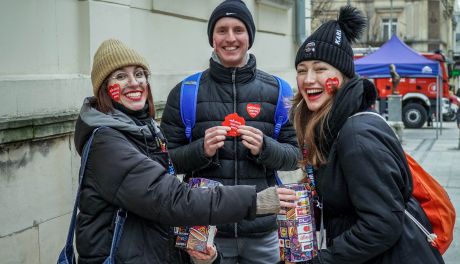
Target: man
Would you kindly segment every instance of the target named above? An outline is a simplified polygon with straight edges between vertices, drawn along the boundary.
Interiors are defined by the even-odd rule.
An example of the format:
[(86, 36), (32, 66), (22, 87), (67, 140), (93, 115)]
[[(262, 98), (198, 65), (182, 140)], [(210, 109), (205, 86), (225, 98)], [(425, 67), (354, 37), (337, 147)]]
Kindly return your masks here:
[[(256, 57), (248, 52), (253, 43), (256, 30), (251, 13), (241, 0), (228, 0), (223, 2), (213, 11), (208, 24), (209, 43), (214, 48), (210, 61), (210, 66), (201, 76), (196, 105), (196, 122), (192, 132), (192, 143), (186, 138), (180, 112), (180, 98), (181, 82), (169, 94), (164, 111), (161, 125), (167, 138), (169, 150), (177, 172), (186, 174), (186, 179), (192, 176), (206, 178), (218, 181), (225, 185), (255, 185), (258, 191), (274, 185), (275, 181), (273, 172), (277, 170), (293, 170), (297, 168), (297, 162), (300, 156), (293, 127), (289, 121), (282, 127), (277, 141), (272, 138), (274, 130), (274, 115), (277, 102), (279, 89), (277, 81), (274, 77), (256, 68)], [(279, 259), (276, 219), (276, 215), (265, 215), (253, 221), (243, 221), (235, 224), (218, 226), (218, 232), (215, 242), (224, 259), (223, 263), (277, 263)], [(223, 122), (231, 113), (236, 113), (245, 119), (245, 125), (239, 126), (236, 136), (227, 136), (230, 129), (229, 125)]]

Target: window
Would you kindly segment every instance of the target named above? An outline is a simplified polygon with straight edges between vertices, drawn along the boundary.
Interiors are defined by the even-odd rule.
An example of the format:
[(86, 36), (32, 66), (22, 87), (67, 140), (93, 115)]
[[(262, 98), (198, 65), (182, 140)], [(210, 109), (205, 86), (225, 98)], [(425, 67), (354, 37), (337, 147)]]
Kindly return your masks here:
[(391, 36), (397, 32), (397, 19), (392, 19), (391, 22), (391, 30), (390, 27), (390, 19), (382, 19), (382, 40), (385, 41), (386, 41), (391, 38)]

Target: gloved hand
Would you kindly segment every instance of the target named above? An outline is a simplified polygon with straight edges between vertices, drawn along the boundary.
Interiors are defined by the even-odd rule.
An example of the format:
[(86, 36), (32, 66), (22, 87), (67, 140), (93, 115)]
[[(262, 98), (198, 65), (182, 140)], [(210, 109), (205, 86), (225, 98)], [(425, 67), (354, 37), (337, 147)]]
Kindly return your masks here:
[(295, 194), (295, 191), (284, 188), (270, 187), (266, 189), (257, 193), (257, 205), (256, 214), (276, 214), (280, 212), (280, 208), (295, 208), (295, 202), (297, 198)]

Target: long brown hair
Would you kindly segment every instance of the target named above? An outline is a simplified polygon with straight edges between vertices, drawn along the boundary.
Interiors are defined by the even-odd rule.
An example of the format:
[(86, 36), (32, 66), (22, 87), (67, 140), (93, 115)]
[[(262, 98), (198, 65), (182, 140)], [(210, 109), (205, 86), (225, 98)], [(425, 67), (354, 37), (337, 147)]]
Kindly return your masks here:
[[(108, 78), (107, 77), (102, 83), (97, 95), (96, 102), (95, 106), (97, 110), (106, 114), (110, 112), (113, 112), (114, 109), (113, 102), (107, 91), (108, 82)], [(147, 80), (147, 89), (148, 115), (153, 118), (155, 118), (155, 110), (152, 93), (150, 84)]]
[(299, 146), (307, 149), (307, 155), (299, 162), (303, 167), (308, 164), (312, 165), (316, 168), (326, 163), (327, 158), (322, 150), (322, 145), (317, 143), (323, 142), (325, 137), (325, 133), (323, 128), (332, 107), (333, 97), (329, 98), (319, 110), (315, 112), (310, 111), (300, 92), (298, 92), (294, 98), (292, 111), (294, 119), (294, 125), (296, 130)]

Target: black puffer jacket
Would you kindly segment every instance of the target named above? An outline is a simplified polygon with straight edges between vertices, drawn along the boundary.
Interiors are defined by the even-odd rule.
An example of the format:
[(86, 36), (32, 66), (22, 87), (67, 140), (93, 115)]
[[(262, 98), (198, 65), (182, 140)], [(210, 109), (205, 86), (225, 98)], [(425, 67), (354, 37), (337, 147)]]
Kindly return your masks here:
[[(292, 124), (288, 122), (281, 130), (278, 141), (271, 138), (274, 130), (274, 114), (278, 98), (278, 84), (275, 77), (256, 69), (256, 59), (252, 54), (246, 66), (239, 68), (226, 68), (210, 58), (210, 68), (202, 74), (197, 100), (196, 123), (192, 133), (193, 141), (190, 145), (185, 135), (185, 129), (181, 120), (180, 109), (180, 99), (181, 82), (171, 91), (163, 114), (161, 126), (165, 132), (172, 159), (179, 173), (186, 173), (189, 177), (193, 171), (193, 177), (202, 177), (218, 181), (226, 185), (240, 185), (244, 184), (255, 185), (259, 191), (275, 184), (273, 170), (296, 170), (300, 152), (298, 149), (294, 130)], [(205, 130), (212, 127), (221, 125), (227, 115), (235, 112), (244, 118), (247, 126), (252, 126), (265, 133), (263, 150), (258, 157), (252, 156), (250, 152), (242, 143), (240, 138), (227, 137), (224, 145), (211, 160), (204, 155), (203, 141)], [(235, 225), (218, 226), (218, 235), (229, 236), (260, 236), (276, 229), (275, 215), (258, 217), (255, 221), (239, 223), (235, 233)], [(250, 104), (260, 105), (260, 113), (253, 118), (248, 114), (247, 107)]]
[(418, 202), (411, 198), (412, 188), (412, 179), (402, 146), (389, 126), (380, 117), (369, 114), (359, 115), (348, 118), (358, 112), (367, 110), (372, 102), (367, 99), (368, 93), (374, 86), (363, 85), (363, 80), (354, 77), (344, 88), (340, 89), (335, 99), (328, 122), (330, 129), (325, 133), (330, 135), (325, 145), (330, 149), (327, 164), (319, 168), (316, 174), (319, 195), (323, 203), (328, 248), (321, 251), (322, 263), (329, 264), (351, 264), (368, 263), (376, 264), (443, 263), (440, 253), (429, 245), (424, 235), (418, 228), (404, 213), (405, 208), (430, 230), (430, 225)]
[[(90, 151), (84, 178), (81, 188), (80, 209), (78, 216), (76, 234), (79, 263), (101, 263), (109, 253), (114, 225), (114, 215), (119, 207), (129, 212), (125, 223), (116, 258), (116, 263), (188, 263), (188, 257), (183, 255), (175, 248), (170, 226), (220, 224), (226, 222), (255, 218), (256, 204), (256, 192), (254, 187), (240, 186), (231, 189), (227, 187), (218, 187), (214, 189), (191, 189), (175, 177), (167, 173), (168, 154), (160, 151), (155, 144), (155, 133), (145, 125), (137, 126), (131, 117), (118, 110), (111, 114), (103, 114), (91, 106), (90, 99), (86, 98), (77, 121), (75, 133), (75, 144), (79, 154), (94, 128), (101, 126), (107, 127), (99, 130), (95, 135)], [(152, 127), (156, 127), (156, 123), (151, 123)]]

